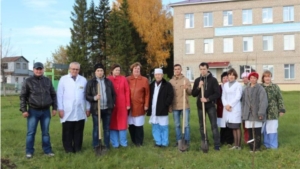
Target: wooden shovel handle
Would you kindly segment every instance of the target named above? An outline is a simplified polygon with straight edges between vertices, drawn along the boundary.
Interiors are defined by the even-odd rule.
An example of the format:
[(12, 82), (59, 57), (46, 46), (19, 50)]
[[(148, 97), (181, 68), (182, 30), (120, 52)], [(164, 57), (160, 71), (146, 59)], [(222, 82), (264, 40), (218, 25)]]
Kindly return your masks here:
[[(101, 111), (100, 102), (100, 98), (98, 101), (98, 127), (99, 141), (101, 138)], [(100, 85), (101, 84), (97, 83), (97, 90), (98, 96), (100, 93)]]

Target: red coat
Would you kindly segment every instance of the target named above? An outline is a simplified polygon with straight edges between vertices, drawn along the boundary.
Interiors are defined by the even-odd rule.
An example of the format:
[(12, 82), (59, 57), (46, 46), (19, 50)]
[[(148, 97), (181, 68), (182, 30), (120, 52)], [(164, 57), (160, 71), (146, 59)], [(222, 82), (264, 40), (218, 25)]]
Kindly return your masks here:
[(116, 99), (115, 106), (113, 109), (111, 117), (110, 125), (110, 129), (115, 130), (126, 130), (127, 128), (127, 121), (128, 115), (127, 106), (130, 106), (130, 91), (129, 86), (127, 80), (124, 76), (120, 76), (112, 77), (114, 76), (109, 76), (108, 79), (112, 81), (116, 95)]
[(220, 98), (218, 98), (216, 103), (217, 105), (217, 116), (218, 118), (222, 118), (223, 113), (223, 109), (222, 98), (221, 100), (222, 96), (222, 89), (221, 85), (219, 85), (220, 89), (220, 94), (221, 92)]

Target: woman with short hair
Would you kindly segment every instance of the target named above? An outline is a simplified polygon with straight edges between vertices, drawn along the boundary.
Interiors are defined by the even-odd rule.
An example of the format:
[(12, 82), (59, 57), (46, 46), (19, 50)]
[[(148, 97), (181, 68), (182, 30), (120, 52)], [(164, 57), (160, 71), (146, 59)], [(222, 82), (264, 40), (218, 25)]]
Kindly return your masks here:
[(225, 120), (226, 124), (227, 127), (232, 129), (233, 134), (234, 138), (234, 145), (229, 149), (235, 149), (240, 150), (241, 148), (241, 142), (240, 144), (241, 138), (241, 132), (240, 128), (241, 122), (241, 102), (240, 102), (242, 95), (242, 87), (240, 83), (236, 80), (238, 76), (236, 71), (234, 69), (230, 69), (227, 73), (228, 73), (228, 82), (224, 84), (222, 95), (222, 102), (224, 107), (223, 110), (223, 119)]
[(279, 116), (283, 116), (285, 112), (285, 108), (283, 102), (283, 100), (279, 86), (271, 82), (272, 77), (272, 73), (270, 71), (266, 70), (263, 74), (262, 79), (262, 86), (266, 91), (268, 99), (268, 105), (265, 124), (264, 122), (263, 133), (264, 140), (263, 142), (267, 149), (268, 148), (277, 149), (278, 147), (278, 131), (277, 133), (278, 125), (278, 120)]

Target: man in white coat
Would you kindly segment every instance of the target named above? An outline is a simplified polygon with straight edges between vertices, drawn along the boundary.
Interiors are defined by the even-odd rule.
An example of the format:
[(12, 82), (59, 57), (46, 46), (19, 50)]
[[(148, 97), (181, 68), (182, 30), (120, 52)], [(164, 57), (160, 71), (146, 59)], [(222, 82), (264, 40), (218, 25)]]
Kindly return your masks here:
[(69, 66), (69, 74), (62, 76), (59, 82), (57, 92), (57, 97), (59, 114), (60, 120), (62, 124), (62, 140), (64, 149), (68, 153), (74, 153), (80, 151), (82, 147), (84, 124), (87, 116), (89, 116), (90, 105), (88, 101), (86, 101), (85, 96), (85, 89), (87, 82), (86, 78), (79, 76), (80, 64), (76, 62), (72, 62)]

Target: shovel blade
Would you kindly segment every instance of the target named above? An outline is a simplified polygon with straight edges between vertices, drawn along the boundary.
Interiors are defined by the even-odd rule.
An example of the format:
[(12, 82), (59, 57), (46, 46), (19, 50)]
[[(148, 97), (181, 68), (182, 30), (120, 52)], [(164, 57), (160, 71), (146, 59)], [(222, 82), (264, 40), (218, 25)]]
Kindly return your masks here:
[(188, 148), (188, 147), (185, 140), (183, 139), (182, 139), (178, 141), (178, 150), (182, 152), (186, 151)]
[(207, 141), (201, 141), (201, 149), (203, 152), (204, 153), (208, 153), (209, 148), (208, 145)]
[(107, 151), (106, 147), (100, 144), (101, 145), (96, 146), (95, 148), (95, 152), (96, 156), (100, 156), (106, 153)]

